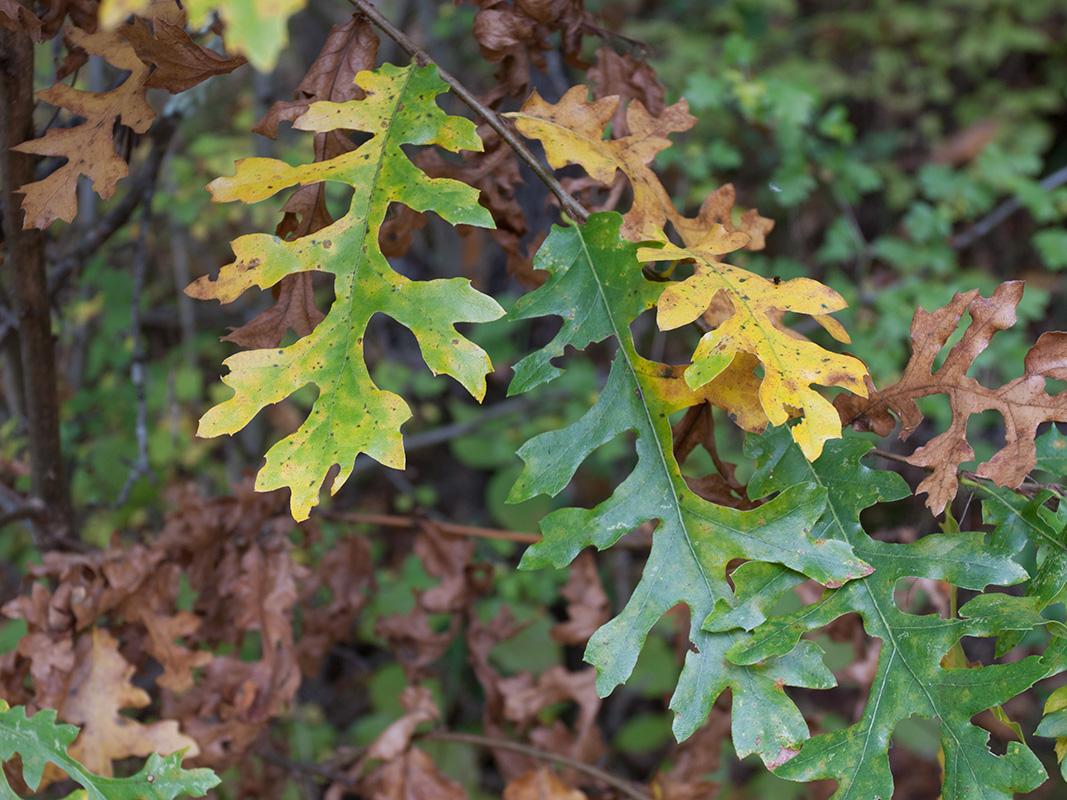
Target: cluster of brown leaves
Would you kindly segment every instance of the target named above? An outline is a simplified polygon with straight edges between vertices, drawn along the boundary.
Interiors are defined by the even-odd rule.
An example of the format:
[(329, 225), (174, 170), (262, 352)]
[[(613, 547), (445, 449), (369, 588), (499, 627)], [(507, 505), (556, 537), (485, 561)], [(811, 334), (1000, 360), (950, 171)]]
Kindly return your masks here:
[[(588, 766), (601, 761), (608, 751), (597, 718), (601, 703), (595, 689), (595, 672), (590, 667), (573, 671), (556, 664), (537, 676), (526, 671), (503, 675), (491, 656), (494, 647), (518, 634), (525, 626), (515, 620), (507, 606), (486, 622), (478, 612), (478, 602), (492, 590), (492, 571), (488, 564), (475, 561), (472, 541), (444, 534), (432, 522), (423, 520), (415, 536), (412, 548), (427, 573), (439, 581), (429, 589), (415, 592), (415, 606), (410, 612), (379, 618), (374, 629), (403, 665), (410, 684), (400, 695), (404, 714), (349, 764), (324, 795), (338, 800), (348, 792), (377, 797), (430, 797), (463, 800), (467, 792), (446, 775), (418, 745), (421, 729), (447, 721), (452, 709), (440, 710), (423, 682), (433, 674), (434, 665), (457, 640), (462, 641), (474, 676), (483, 689), (482, 729), (491, 751), (507, 800), (581, 800), (591, 788), (601, 797), (618, 797), (618, 779), (613, 787), (597, 769), (548, 769), (543, 758), (506, 745), (520, 744)], [(591, 554), (585, 553), (574, 562), (563, 594), (567, 618), (554, 626), (550, 635), (561, 644), (583, 646), (609, 615), (609, 604)], [(697, 734), (698, 748), (690, 742), (680, 747), (673, 768), (657, 777), (661, 796), (670, 800), (687, 800), (710, 796), (711, 786), (702, 777), (717, 765), (722, 738), (729, 732), (729, 714), (724, 711)]]
[[(976, 474), (1006, 488), (1017, 488), (1036, 464), (1035, 437), (1041, 422), (1067, 421), (1067, 393), (1047, 394), (1046, 379), (1067, 380), (1067, 332), (1044, 332), (1025, 356), (1023, 375), (994, 390), (986, 387), (967, 373), (976, 357), (985, 350), (995, 332), (1011, 328), (1017, 320), (1015, 311), (1024, 291), (1023, 281), (1009, 281), (998, 287), (990, 298), (982, 298), (977, 289), (955, 296), (948, 305), (931, 313), (917, 308), (911, 327), (913, 353), (900, 381), (878, 392), (868, 376), (868, 397), (841, 394), (834, 400), (843, 423), (887, 437), (895, 428), (897, 416), (902, 424), (900, 438), (907, 439), (924, 419), (915, 399), (936, 394), (948, 394), (953, 419), (950, 427), (908, 456), (907, 461), (930, 472), (915, 491), (928, 493), (927, 506), (937, 515), (955, 498), (958, 488), (957, 469), (976, 456), (966, 437), (969, 416), (993, 409), (1002, 415), (1006, 426), (1006, 442), (990, 460), (979, 465)], [(972, 320), (960, 340), (952, 347), (941, 366), (934, 370), (934, 361), (959, 324), (964, 313), (969, 313)]]
[(551, 48), (546, 39), (558, 31), (561, 35), (561, 50), (565, 63), (584, 70), (590, 65), (582, 59), (582, 44), (584, 36), (597, 30), (591, 14), (584, 9), (582, 0), (473, 0), (480, 7), (474, 19), (473, 34), (486, 61), (498, 64), (496, 72), (497, 84), (484, 98), (492, 107), (505, 97), (517, 98), (528, 94), (531, 64), (544, 73), (548, 68), (543, 54)]
[[(15, 0), (0, 0), (0, 26), (38, 38), (53, 36), (61, 29), (70, 54), (58, 68), (56, 84), (37, 93), (38, 98), (84, 119), (79, 125), (51, 128), (41, 137), (15, 146), (21, 152), (67, 159), (45, 178), (22, 186), (25, 228), (45, 228), (58, 218), (71, 223), (77, 211), (76, 187), (80, 176), (90, 178), (94, 191), (106, 200), (114, 194), (118, 181), (130, 174), (127, 161), (116, 152), (115, 134), (122, 126), (143, 135), (158, 116), (145, 97), (148, 89), (159, 88), (176, 95), (215, 75), (228, 73), (244, 63), (244, 57), (229, 58), (195, 43), (183, 26), (185, 14), (175, 2), (154, 3), (146, 12), (148, 19), (139, 18), (110, 32), (96, 31), (96, 4), (56, 3), (40, 18)], [(84, 91), (62, 82), (91, 56), (98, 56), (117, 69), (130, 74), (118, 87), (105, 92)], [(66, 13), (71, 11), (76, 27), (58, 27)]]
[[(280, 493), (259, 494), (245, 484), (234, 496), (210, 501), (189, 492), (154, 543), (119, 546), (84, 554), (45, 552), (42, 565), (29, 568), (27, 593), (3, 605), (6, 617), (25, 620), (27, 631), (14, 651), (0, 659), (0, 693), (13, 705), (57, 709), (62, 720), (84, 726), (70, 753), (98, 774), (111, 775), (115, 760), (187, 748), (193, 763), (221, 770), (241, 759), (271, 721), (290, 704), (304, 675), (316, 675), (323, 655), (336, 641), (347, 640), (372, 583), (368, 545), (360, 537), (347, 537), (336, 544), (314, 569), (294, 563), (291, 553), (292, 522)], [(158, 720), (144, 723), (123, 712), (147, 708), (155, 700)], [(293, 611), (301, 607), (301, 637), (294, 637)], [(313, 525), (303, 525), (300, 530), (308, 541), (318, 536)]]

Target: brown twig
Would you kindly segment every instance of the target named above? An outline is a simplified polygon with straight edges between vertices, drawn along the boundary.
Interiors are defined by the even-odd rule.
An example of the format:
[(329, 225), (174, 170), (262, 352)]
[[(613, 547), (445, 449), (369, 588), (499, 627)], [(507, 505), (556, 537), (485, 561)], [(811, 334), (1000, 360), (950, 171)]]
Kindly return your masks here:
[(430, 521), (418, 516), (409, 516), (351, 512), (336, 512), (326, 511), (321, 514), (331, 520), (396, 528), (410, 528), (417, 527), (422, 523), (429, 523), (445, 534), (457, 536), (469, 536), (510, 541), (531, 544), (541, 542), (541, 536), (537, 534), (465, 525), (434, 520)]
[(262, 747), (256, 750), (256, 754), (265, 760), (294, 772), (311, 775), (326, 781), (350, 787), (354, 787), (359, 784), (359, 780), (329, 767), (307, 762), (298, 761), (276, 752), (266, 747)]
[[(1000, 205), (988, 215), (966, 231), (952, 238), (949, 244), (953, 249), (958, 251), (967, 248), (977, 240), (988, 234), (1023, 206), (1017, 198), (1011, 198)], [(1067, 167), (1063, 167), (1040, 181), (1040, 186), (1049, 191), (1067, 183)]]
[(370, 20), (406, 52), (421, 64), (435, 64), (440, 76), (452, 89), (455, 94), (490, 126), (512, 149), (558, 199), (564, 212), (577, 222), (584, 223), (589, 217), (588, 211), (572, 196), (563, 187), (551, 173), (533, 154), (511, 129), (505, 126), (497, 114), (478, 100), (467, 88), (438, 64), (411, 39), (377, 11), (368, 0), (347, 0), (362, 14)]
[(437, 731), (415, 736), (418, 740), (463, 743), (485, 748), (507, 750), (525, 755), (538, 760), (555, 762), (574, 769), (611, 786), (633, 800), (652, 800), (648, 794), (638, 789), (628, 781), (618, 778), (599, 768), (571, 758), (509, 740), (473, 734), (447, 731)]

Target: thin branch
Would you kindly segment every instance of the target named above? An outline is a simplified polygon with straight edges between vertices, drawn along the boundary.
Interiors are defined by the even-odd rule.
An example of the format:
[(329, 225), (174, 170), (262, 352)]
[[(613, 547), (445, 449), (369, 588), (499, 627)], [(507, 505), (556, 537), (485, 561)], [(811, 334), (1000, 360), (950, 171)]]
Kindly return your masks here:
[(465, 525), (440, 521), (429, 521), (422, 517), (411, 515), (391, 515), (368, 513), (323, 511), (321, 515), (331, 520), (396, 528), (416, 528), (422, 523), (429, 522), (443, 533), (456, 536), (471, 536), (479, 538), (496, 539), (531, 544), (541, 542), (541, 536), (537, 534)]
[(155, 188), (155, 180), (158, 168), (152, 174), (143, 195), (142, 208), (142, 221), (137, 239), (134, 263), (132, 294), (130, 304), (130, 334), (133, 340), (133, 349), (130, 367), (130, 377), (136, 393), (135, 437), (137, 445), (137, 458), (130, 467), (130, 471), (116, 499), (110, 507), (117, 509), (125, 505), (134, 486), (143, 477), (154, 483), (156, 478), (149, 461), (148, 448), (146, 379), (146, 354), (141, 315), (141, 303), (147, 268), (146, 237), (151, 221), (151, 206)]
[(26, 519), (35, 518), (39, 518), (47, 516), (47, 511), (42, 505), (26, 505), (0, 515), (0, 529), (14, 522)]
[(263, 759), (297, 773), (313, 776), (329, 782), (351, 787), (359, 785), (359, 780), (336, 770), (313, 763), (298, 761), (264, 747), (260, 747), (255, 753)]
[(415, 736), (419, 740), (462, 743), (490, 749), (508, 750), (542, 761), (551, 761), (574, 769), (611, 786), (633, 800), (653, 800), (648, 794), (637, 788), (630, 782), (614, 776), (604, 770), (577, 760), (548, 751), (500, 738), (465, 733), (445, 731), (437, 731)]
[[(978, 239), (988, 234), (1016, 211), (1023, 207), (1018, 199), (1014, 197), (999, 205), (996, 209), (965, 232), (952, 238), (949, 245), (955, 250), (962, 250), (969, 246)], [(1042, 179), (1039, 183), (1047, 192), (1067, 183), (1067, 166)]]
[(440, 76), (452, 89), (454, 93), (489, 125), (512, 149), (558, 199), (564, 212), (577, 222), (585, 222), (590, 214), (568, 193), (554, 176), (533, 154), (511, 129), (505, 126), (497, 114), (478, 100), (464, 85), (442, 68), (411, 39), (377, 11), (368, 0), (347, 0), (357, 9), (392, 39), (406, 52), (417, 59), (420, 64), (435, 64)]

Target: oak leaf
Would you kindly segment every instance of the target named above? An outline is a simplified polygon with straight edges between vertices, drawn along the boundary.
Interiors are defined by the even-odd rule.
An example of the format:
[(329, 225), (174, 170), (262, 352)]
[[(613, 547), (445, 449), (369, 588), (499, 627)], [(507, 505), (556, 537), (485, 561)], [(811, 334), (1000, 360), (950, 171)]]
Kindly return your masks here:
[(491, 63), (499, 63), (495, 73), (497, 85), (481, 99), (492, 108), (505, 97), (520, 97), (528, 91), (531, 65), (546, 73), (548, 65), (543, 53), (552, 48), (546, 39), (556, 32), (560, 33), (560, 47), (565, 64), (583, 69), (589, 65), (582, 58), (583, 35), (595, 29), (593, 16), (583, 7), (582, 0), (474, 0), (480, 9), (475, 16), (472, 33), (483, 57)]
[[(345, 102), (364, 98), (363, 90), (354, 81), (360, 71), (375, 67), (379, 40), (368, 20), (355, 14), (347, 22), (332, 28), (319, 54), (298, 86), (293, 101), (277, 101), (253, 127), (253, 131), (275, 140), (279, 125), (284, 121), (291, 122), (306, 112), (313, 101)], [(222, 338), (249, 349), (278, 347), (290, 328), (299, 337), (308, 336), (325, 316), (315, 304), (312, 276), (309, 272), (286, 275), (272, 290), (276, 303)], [(274, 233), (279, 237), (290, 241), (316, 232), (334, 223), (326, 206), (324, 182), (298, 187), (282, 207), (283, 216)], [(328, 160), (355, 149), (347, 130), (340, 129), (315, 134), (313, 141), (314, 162)]]
[(286, 348), (237, 353), (225, 362), (231, 372), (222, 380), (235, 389), (234, 397), (207, 412), (199, 424), (201, 437), (239, 431), (262, 409), (311, 382), (319, 386), (319, 396), (301, 429), (272, 447), (255, 485), (261, 491), (290, 486), (292, 513), (297, 520), (306, 519), (331, 466), (341, 466), (330, 490), (335, 493), (350, 475), (355, 457), (362, 451), (389, 467), (403, 469), (405, 458), (399, 427), (412, 415), (403, 399), (374, 385), (363, 357), (363, 336), (370, 317), (379, 312), (391, 316), (414, 332), (430, 371), (452, 375), (479, 401), (485, 394), (485, 376), (492, 367), (485, 352), (456, 331), (455, 323), (489, 321), (504, 313), (496, 301), (475, 291), (465, 279), (413, 281), (393, 271), (378, 247), (378, 234), (390, 202), (401, 202), (419, 210), (433, 209), (452, 224), (492, 225), (488, 212), (478, 204), (475, 189), (448, 179), (431, 179), (414, 167), (400, 146), (406, 144), (437, 144), (449, 150), (481, 148), (471, 121), (445, 115), (432, 99), (447, 88), (433, 67), (384, 67), (376, 72), (361, 72), (356, 78), (367, 94), (366, 100), (344, 103), (318, 102), (294, 122), (298, 129), (324, 132), (337, 129), (366, 130), (374, 135), (358, 149), (321, 162), (295, 167), (274, 159), (254, 158), (240, 160), (236, 176), (214, 180), (209, 186), (214, 202), (257, 202), (288, 186), (334, 180), (356, 188), (348, 214), (327, 228), (289, 243), (264, 233), (240, 237), (232, 243), (238, 261), (222, 268), (217, 281), (201, 278), (185, 290), (193, 297), (230, 302), (251, 286), (270, 287), (289, 274), (316, 271), (335, 275), (335, 304), (313, 333)]
[(112, 761), (134, 756), (148, 756), (154, 753), (168, 754), (185, 749), (188, 758), (200, 753), (196, 741), (181, 732), (176, 721), (168, 720), (144, 725), (122, 714), (122, 709), (146, 707), (150, 702), (150, 696), (144, 690), (133, 685), (130, 681), (134, 671), (118, 650), (118, 641), (106, 630), (95, 627), (78, 637), (75, 651), (76, 665), (70, 677), (70, 690), (58, 712), (62, 719), (82, 726), (82, 732), (69, 750), (71, 756), (99, 775), (109, 776), (113, 774)]
[[(11, 707), (0, 699), (0, 761), (9, 761), (16, 753), (21, 757), (23, 781), (35, 793), (54, 764), (61, 768), (84, 788), (70, 796), (98, 800), (172, 800), (179, 796), (199, 797), (220, 783), (220, 779), (208, 769), (185, 770), (180, 766), (183, 753), (174, 753), (164, 759), (153, 752), (144, 767), (135, 774), (119, 779), (94, 775), (73, 757), (70, 746), (80, 731), (73, 725), (57, 724), (55, 709), (45, 709), (28, 718), (23, 707)], [(7, 798), (18, 797), (8, 784), (6, 775), (0, 775), (0, 787)]]
[(163, 18), (153, 18), (151, 30), (144, 19), (136, 16), (132, 24), (120, 26), (119, 32), (131, 44), (142, 63), (155, 65), (155, 69), (145, 82), (146, 87), (163, 89), (172, 94), (179, 94), (216, 75), (228, 74), (246, 62), (242, 56), (229, 57), (197, 44), (181, 25), (170, 22)]
[(695, 389), (718, 377), (741, 354), (755, 356), (765, 373), (759, 388), (759, 402), (771, 424), (782, 425), (791, 417), (793, 408), (802, 411), (803, 419), (791, 432), (809, 460), (819, 457), (825, 440), (840, 436), (840, 420), (832, 404), (810, 387), (814, 383), (845, 388), (865, 396), (866, 365), (853, 357), (832, 353), (774, 324), (774, 315), (778, 310), (810, 315), (837, 340), (847, 343), (851, 341), (841, 324), (827, 315), (846, 306), (843, 298), (835, 291), (811, 279), (770, 280), (720, 261), (719, 256), (742, 247), (749, 237), (716, 224), (701, 242), (685, 249), (665, 241), (660, 247), (642, 247), (637, 254), (640, 260), (694, 260), (694, 275), (683, 281), (670, 283), (659, 298), (656, 322), (661, 330), (670, 330), (689, 323), (702, 316), (721, 291), (731, 303), (734, 312), (715, 329), (703, 335), (695, 351), (692, 365), (685, 371), (686, 384)]
[(1005, 548), (987, 545), (981, 533), (938, 534), (904, 544), (871, 539), (860, 524), (862, 510), (878, 503), (898, 500), (911, 494), (897, 473), (871, 470), (860, 461), (871, 445), (854, 437), (828, 442), (825, 455), (814, 463), (807, 461), (782, 427), (746, 440), (746, 452), (759, 461), (749, 486), (758, 495), (797, 486), (798, 481), (828, 488), (828, 508), (814, 526), (813, 536), (850, 543), (857, 555), (875, 567), (871, 574), (820, 595), (799, 610), (765, 618), (800, 577), (773, 564), (760, 579), (737, 584), (738, 593), (703, 622), (707, 630), (752, 629), (749, 640), (740, 639), (725, 655), (734, 664), (759, 664), (811, 643), (801, 638), (854, 611), (861, 616), (866, 634), (881, 640), (876, 672), (860, 719), (844, 728), (810, 737), (793, 756), (775, 767), (776, 774), (799, 782), (833, 778), (839, 783), (833, 800), (897, 797), (888, 751), (895, 728), (913, 715), (934, 719), (939, 726), (945, 773), (943, 791), (944, 800), (1009, 800), (1017, 792), (1032, 791), (1046, 779), (1042, 764), (1023, 742), (1010, 742), (1003, 756), (990, 751), (987, 732), (971, 721), (974, 715), (1005, 702), (1037, 681), (1063, 670), (1062, 639), (1043, 656), (1029, 656), (1017, 662), (967, 668), (951, 665), (944, 658), (963, 637), (996, 637), (1006, 615), (1016, 618), (1025, 630), (1047, 621), (1035, 613), (1017, 614), (1026, 599), (993, 592), (979, 595), (962, 606), (957, 617), (909, 614), (898, 606), (894, 588), (902, 578), (925, 578), (980, 592), (989, 584), (1003, 586), (1022, 582), (1028, 575)]
[(592, 215), (586, 225), (553, 229), (534, 263), (552, 273), (543, 287), (521, 299), (512, 314), (517, 320), (551, 314), (563, 317), (563, 327), (551, 343), (517, 363), (510, 393), (524, 392), (562, 373), (552, 362), (569, 347), (581, 349), (611, 336), (619, 348), (606, 383), (593, 407), (570, 427), (537, 436), (519, 448), (525, 466), (508, 499), (515, 501), (562, 491), (589, 453), (624, 432), (635, 433), (638, 459), (633, 471), (608, 499), (592, 509), (561, 508), (541, 520), (543, 539), (523, 554), (523, 568), (568, 564), (585, 546), (610, 547), (625, 533), (651, 520), (659, 520), (642, 578), (622, 612), (592, 636), (584, 657), (598, 668), (597, 689), (604, 696), (630, 676), (648, 631), (670, 608), (684, 602), (694, 614), (689, 636), (695, 648), (687, 657), (670, 707), (676, 711), (675, 735), (683, 740), (701, 725), (718, 695), (729, 687), (748, 712), (735, 715), (738, 753), (756, 752), (772, 763), (808, 735), (801, 713), (784, 695), (783, 685), (826, 686), (832, 678), (810, 647), (784, 661), (769, 661), (754, 671), (732, 668), (722, 656), (735, 640), (733, 633), (709, 633), (700, 627), (718, 600), (732, 596), (725, 567), (734, 557), (784, 565), (830, 585), (839, 585), (871, 572), (846, 546), (809, 537), (812, 523), (823, 511), (826, 495), (812, 487), (793, 487), (750, 512), (709, 504), (689, 489), (674, 458), (670, 414), (706, 400), (714, 387), (695, 391), (686, 384), (679, 369), (644, 359), (637, 353), (629, 327), (635, 318), (656, 304), (664, 285), (644, 279), (635, 245), (620, 238), (621, 216), (606, 212)]
[[(305, 6), (307, 0), (188, 0), (182, 3), (188, 14), (190, 24), (195, 28), (202, 28), (211, 23), (212, 14), (217, 13), (226, 26), (223, 36), (227, 51), (247, 56), (249, 63), (259, 71), (268, 71), (275, 65), (278, 55), (287, 43), (288, 18)], [(100, 7), (99, 20), (101, 28), (106, 31), (115, 29), (131, 14), (143, 15), (144, 10), (153, 0), (103, 0)]]
[(586, 552), (579, 555), (572, 563), (567, 583), (560, 591), (561, 597), (568, 601), (566, 612), (568, 619), (553, 626), (550, 632), (552, 639), (562, 644), (574, 644), (585, 645), (592, 634), (610, 618), (610, 604), (596, 568), (596, 563), (591, 553)]
[(101, 93), (82, 91), (60, 82), (37, 93), (38, 98), (53, 105), (60, 106), (85, 119), (84, 123), (68, 128), (52, 128), (41, 138), (22, 143), (14, 148), (20, 152), (67, 158), (67, 162), (53, 171), (47, 178), (21, 186), (19, 190), (24, 196), (22, 207), (25, 212), (24, 228), (47, 228), (56, 218), (71, 223), (77, 211), (76, 191), (78, 178), (84, 175), (92, 180), (93, 190), (105, 200), (113, 196), (118, 181), (129, 174), (128, 164), (115, 151), (113, 136), (118, 121), (139, 133), (145, 133), (157, 115), (144, 98), (151, 69), (139, 59), (132, 45), (117, 32), (88, 33), (73, 27), (66, 32), (73, 43), (93, 55), (101, 56), (118, 69), (130, 71), (130, 75), (117, 88)]
[(687, 245), (696, 245), (706, 237), (714, 224), (721, 224), (728, 233), (740, 232), (746, 235), (735, 248), (758, 249), (763, 246), (763, 237), (774, 224), (751, 209), (742, 216), (740, 226), (735, 227), (731, 215), (734, 193), (732, 186), (724, 187), (708, 197), (696, 218), (688, 218), (676, 209), (666, 190), (649, 165), (657, 154), (671, 146), (668, 134), (689, 130), (697, 120), (688, 112), (688, 103), (682, 99), (653, 116), (639, 99), (629, 103), (625, 117), (629, 135), (616, 139), (604, 139), (605, 128), (617, 113), (620, 97), (611, 95), (589, 103), (587, 86), (574, 86), (555, 104), (546, 103), (535, 90), (520, 111), (504, 115), (514, 118), (516, 126), (525, 136), (542, 141), (550, 165), (556, 169), (578, 163), (595, 180), (605, 185), (612, 184), (617, 171), (625, 175), (633, 188), (633, 204), (624, 217), (622, 236), (633, 241), (661, 240), (668, 221)]
[(510, 782), (505, 786), (503, 794), (504, 800), (586, 800), (586, 793), (567, 785), (543, 766), (536, 770), (528, 772)]
[(411, 739), (419, 725), (425, 722), (432, 722), (440, 717), (440, 712), (428, 688), (408, 686), (401, 692), (399, 701), (404, 711), (403, 715), (388, 726), (370, 745), (367, 753), (368, 757), (388, 761), (400, 756), (410, 747)]
[(418, 748), (410, 748), (401, 756), (381, 766), (366, 782), (375, 788), (371, 796), (376, 800), (466, 800), (467, 794), (459, 784), (440, 771), (430, 756)]
[(593, 81), (593, 94), (595, 99), (617, 95), (621, 99), (611, 122), (611, 132), (614, 139), (629, 135), (630, 131), (626, 119), (625, 107), (633, 100), (638, 100), (653, 117), (658, 117), (666, 107), (666, 87), (658, 80), (654, 68), (646, 61), (638, 60), (630, 53), (620, 54), (607, 45), (596, 50), (596, 62), (588, 71), (589, 78)]
[[(1024, 359), (1024, 374), (996, 389), (988, 388), (966, 374), (975, 358), (987, 347), (993, 335), (1016, 324), (1015, 310), (1023, 294), (1024, 281), (1009, 281), (998, 287), (990, 298), (982, 298), (977, 289), (955, 296), (948, 305), (931, 313), (917, 308), (911, 327), (913, 353), (900, 381), (878, 392), (868, 378), (869, 395), (865, 398), (841, 396), (835, 400), (842, 423), (885, 436), (893, 431), (898, 416), (902, 425), (900, 439), (907, 439), (924, 419), (914, 400), (934, 394), (947, 393), (953, 417), (949, 428), (907, 457), (908, 463), (929, 469), (931, 474), (920, 483), (915, 493), (928, 493), (926, 504), (934, 514), (940, 514), (958, 491), (957, 471), (961, 463), (973, 460), (975, 454), (966, 437), (969, 416), (988, 410), (998, 411), (1004, 418), (1006, 443), (991, 459), (979, 465), (976, 473), (1002, 487), (1017, 488), (1037, 463), (1035, 436), (1041, 422), (1067, 421), (1067, 392), (1050, 395), (1045, 391), (1046, 379), (1067, 380), (1067, 332), (1043, 332)], [(968, 311), (972, 321), (939, 368), (934, 371), (933, 362)]]
[(44, 37), (42, 33), (42, 21), (34, 14), (32, 10), (16, 0), (0, 0), (0, 28), (7, 29), (30, 37), (33, 42), (40, 42)]

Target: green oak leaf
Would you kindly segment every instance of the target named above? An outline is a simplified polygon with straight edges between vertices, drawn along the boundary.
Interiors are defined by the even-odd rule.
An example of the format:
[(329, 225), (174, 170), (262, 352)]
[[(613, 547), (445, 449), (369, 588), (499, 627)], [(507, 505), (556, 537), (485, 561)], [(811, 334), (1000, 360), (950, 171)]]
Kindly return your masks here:
[(776, 770), (776, 775), (801, 782), (830, 777), (839, 781), (834, 800), (869, 800), (894, 797), (887, 750), (896, 724), (913, 715), (938, 720), (945, 763), (944, 800), (1008, 800), (1015, 792), (1035, 789), (1047, 778), (1039, 760), (1023, 743), (1011, 742), (1002, 757), (990, 752), (987, 732), (971, 723), (972, 715), (1001, 704), (1062, 667), (1058, 660), (1032, 656), (1015, 663), (970, 669), (943, 668), (940, 661), (963, 636), (989, 636), (1005, 625), (1005, 618), (1016, 614), (1016, 624), (1040, 624), (1036, 613), (1018, 620), (1018, 598), (974, 599), (960, 610), (967, 619), (943, 619), (936, 614), (919, 616), (902, 612), (894, 602), (894, 587), (900, 577), (925, 577), (980, 591), (990, 584), (1010, 585), (1027, 577), (1006, 549), (985, 545), (981, 534), (932, 535), (906, 545), (875, 541), (865, 535), (859, 523), (860, 510), (877, 502), (902, 498), (910, 493), (901, 478), (893, 473), (872, 471), (859, 462), (871, 445), (853, 438), (828, 442), (823, 456), (812, 465), (794, 446), (787, 431), (777, 427), (760, 437), (749, 437), (750, 451), (760, 462), (749, 491), (765, 492), (806, 483), (827, 489), (828, 509), (813, 530), (813, 535), (849, 541), (856, 554), (875, 567), (873, 574), (827, 591), (819, 601), (793, 612), (769, 619), (726, 655), (737, 664), (755, 664), (790, 653), (806, 632), (813, 631), (852, 611), (860, 613), (867, 634), (882, 640), (877, 671), (861, 721), (844, 729), (814, 736), (803, 743), (799, 754)]
[(598, 669), (597, 690), (604, 696), (629, 677), (649, 631), (668, 609), (683, 602), (692, 610), (692, 644), (670, 707), (677, 712), (673, 731), (682, 740), (704, 722), (716, 698), (726, 687), (732, 690), (735, 707), (747, 709), (733, 718), (734, 741), (739, 755), (755, 752), (772, 765), (790, 757), (808, 732), (801, 713), (781, 689), (785, 685), (825, 688), (834, 684), (814, 645), (759, 665), (739, 667), (724, 660), (723, 653), (742, 638), (737, 632), (710, 633), (699, 626), (718, 600), (731, 597), (725, 566), (734, 558), (781, 564), (828, 585), (840, 585), (870, 572), (844, 542), (823, 541), (808, 534), (825, 507), (825, 491), (817, 487), (788, 487), (771, 501), (747, 513), (714, 505), (689, 491), (673, 455), (669, 414), (702, 401), (710, 388), (689, 389), (680, 368), (649, 361), (636, 352), (629, 326), (641, 312), (654, 306), (663, 287), (644, 279), (634, 244), (620, 239), (621, 216), (614, 213), (593, 214), (584, 226), (555, 227), (538, 252), (534, 266), (550, 272), (546, 284), (520, 301), (511, 315), (517, 320), (552, 314), (563, 317), (563, 327), (551, 343), (517, 363), (511, 393), (530, 390), (561, 373), (550, 361), (570, 346), (579, 349), (611, 337), (619, 347), (605, 385), (593, 407), (573, 425), (532, 438), (518, 451), (526, 466), (508, 498), (515, 503), (540, 494), (557, 495), (593, 450), (628, 430), (636, 434), (637, 465), (612, 496), (593, 509), (563, 508), (542, 520), (543, 540), (525, 552), (521, 567), (566, 566), (586, 545), (608, 548), (625, 533), (652, 519), (660, 520), (642, 577), (621, 614), (593, 634), (584, 657)]
[[(90, 800), (172, 800), (180, 795), (202, 796), (221, 781), (211, 770), (204, 768), (186, 770), (181, 767), (182, 751), (163, 757), (153, 753), (139, 772), (126, 778), (108, 778), (96, 776), (67, 754), (67, 749), (79, 734), (77, 726), (57, 723), (55, 710), (45, 708), (28, 719), (22, 706), (10, 708), (0, 699), (0, 761), (7, 761), (17, 754), (21, 756), (24, 780), (31, 789), (36, 790), (40, 783), (46, 763), (51, 762), (66, 772), (68, 776), (81, 785)], [(0, 771), (0, 796), (17, 798)]]
[(480, 402), (491, 365), (485, 352), (454, 329), (457, 322), (489, 322), (505, 313), (494, 300), (474, 290), (466, 279), (413, 281), (393, 271), (379, 248), (379, 231), (390, 203), (399, 201), (418, 211), (433, 210), (450, 223), (493, 227), (490, 213), (478, 203), (478, 190), (456, 180), (430, 178), (410, 162), (401, 145), (436, 145), (452, 151), (483, 149), (472, 121), (444, 114), (433, 99), (447, 88), (434, 66), (383, 67), (375, 72), (360, 72), (356, 78), (367, 98), (344, 103), (316, 102), (293, 123), (297, 129), (323, 132), (338, 129), (368, 131), (373, 136), (356, 150), (325, 161), (296, 166), (265, 157), (240, 160), (235, 177), (217, 179), (208, 186), (215, 202), (258, 202), (289, 186), (327, 181), (344, 183), (355, 189), (348, 213), (333, 224), (309, 236), (290, 241), (266, 234), (245, 235), (232, 242), (237, 261), (222, 268), (216, 282), (203, 277), (186, 290), (192, 296), (230, 302), (251, 286), (266, 288), (299, 271), (318, 271), (335, 275), (335, 300), (327, 316), (312, 333), (286, 348), (241, 352), (225, 360), (230, 372), (222, 381), (235, 389), (235, 396), (205, 413), (197, 434), (208, 437), (240, 431), (264, 406), (276, 403), (310, 382), (318, 386), (319, 395), (301, 429), (270, 448), (255, 485), (260, 492), (290, 486), (292, 514), (299, 521), (307, 518), (329, 469), (341, 466), (330, 490), (335, 494), (349, 476), (356, 456), (363, 451), (386, 466), (402, 469), (406, 461), (399, 427), (412, 415), (404, 399), (373, 384), (363, 356), (363, 338), (370, 316), (382, 312), (413, 331), (430, 371), (453, 376)]
[(1037, 461), (1035, 468), (1051, 473), (1057, 476), (1067, 476), (1067, 437), (1060, 433), (1054, 425), (1044, 434), (1035, 440)]
[[(978, 487), (988, 496), (982, 501), (983, 521), (994, 526), (991, 543), (1017, 554), (1017, 559), (1033, 566), (1031, 570), (1033, 576), (1026, 588), (1025, 596), (1019, 599), (1025, 603), (1031, 613), (1038, 613), (1059, 600), (1067, 585), (1067, 507), (1061, 502), (1056, 510), (1049, 507), (1048, 502), (1056, 497), (1053, 492), (1044, 489), (1031, 499), (1012, 490), (981, 482)], [(1017, 645), (1026, 631), (1005, 627), (997, 636), (995, 655), (999, 657)]]

